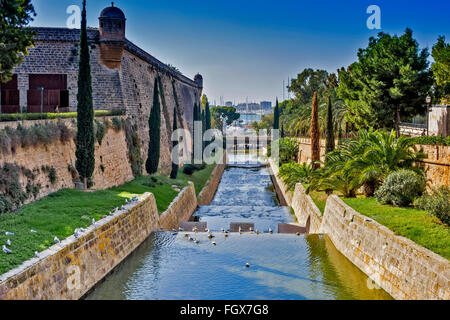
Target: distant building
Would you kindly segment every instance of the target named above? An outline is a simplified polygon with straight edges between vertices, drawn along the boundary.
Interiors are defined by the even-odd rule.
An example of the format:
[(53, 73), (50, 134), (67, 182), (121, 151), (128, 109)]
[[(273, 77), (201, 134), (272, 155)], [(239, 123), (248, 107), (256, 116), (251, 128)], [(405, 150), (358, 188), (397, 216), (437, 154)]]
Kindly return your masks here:
[(261, 106), (257, 103), (240, 103), (236, 108), (238, 111), (243, 112), (256, 112), (261, 110)]
[(268, 101), (263, 101), (259, 104), (261, 105), (261, 109), (264, 110), (272, 110), (272, 102)]
[(233, 107), (233, 102), (232, 101), (228, 101), (225, 103), (226, 107)]

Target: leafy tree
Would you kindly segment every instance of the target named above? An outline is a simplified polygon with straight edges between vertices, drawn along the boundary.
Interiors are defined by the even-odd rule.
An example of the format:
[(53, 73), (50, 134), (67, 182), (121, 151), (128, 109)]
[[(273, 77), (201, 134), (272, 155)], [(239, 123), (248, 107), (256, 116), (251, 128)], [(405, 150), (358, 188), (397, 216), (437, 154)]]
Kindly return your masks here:
[(299, 75), (298, 73), (297, 79), (292, 79), (291, 85), (287, 88), (295, 94), (298, 105), (302, 106), (310, 104), (313, 98), (315, 92), (317, 92), (320, 97), (325, 89), (325, 83), (328, 77), (328, 72), (324, 70), (315, 70), (308, 68), (303, 70)]
[(320, 162), (320, 129), (318, 121), (319, 107), (318, 97), (318, 93), (316, 91), (314, 94), (312, 107), (311, 126), (311, 145), (312, 165), (313, 169), (317, 169), (321, 166), (317, 163)]
[(365, 121), (370, 126), (377, 128), (395, 128), (398, 137), (400, 133), (400, 123), (402, 117), (420, 114), (425, 111), (424, 103), (432, 85), (432, 78), (428, 68), (428, 49), (419, 50), (418, 42), (413, 38), (411, 29), (407, 29), (403, 36), (393, 36), (380, 32), (377, 38), (370, 38), (368, 47), (358, 51), (358, 61), (351, 65), (347, 71), (341, 70), (339, 77), (341, 98), (351, 100), (354, 104), (349, 104), (352, 108), (351, 112), (359, 118), (358, 123), (363, 125)]
[[(177, 163), (174, 162), (176, 161), (172, 161), (172, 168), (170, 176), (171, 179), (176, 179), (177, 177), (179, 167)], [(176, 132), (178, 128), (177, 121), (177, 111), (175, 107), (174, 111), (173, 130), (173, 132)], [(172, 152), (176, 147), (178, 143), (175, 141), (173, 141), (172, 148)], [(177, 161), (178, 159), (178, 155), (176, 155), (177, 157)]]
[(436, 81), (436, 85), (438, 93), (438, 98), (443, 98), (450, 99), (450, 44), (445, 42), (445, 37), (439, 37), (437, 43), (433, 46), (432, 53), (433, 58), (435, 61), (432, 65), (431, 69), (435, 77)]
[(331, 97), (329, 99), (327, 116), (327, 120), (326, 141), (326, 152), (332, 152), (335, 148), (335, 139), (334, 128), (333, 107)]
[(160, 155), (160, 142), (161, 110), (159, 98), (158, 79), (155, 79), (153, 101), (152, 109), (151, 110), (149, 120), (149, 138), (148, 157), (146, 163), (146, 169), (149, 175), (155, 174), (158, 171)]
[(280, 128), (280, 112), (278, 100), (277, 98), (276, 102), (276, 106), (274, 110), (274, 116), (273, 129), (275, 130), (279, 130)]
[(0, 0), (0, 82), (8, 82), (12, 76), (14, 67), (22, 63), (23, 59), (23, 56), (28, 55), (28, 48), (34, 45), (35, 32), (25, 27), (29, 22), (33, 20), (32, 16), (36, 16), (31, 0)]
[(273, 127), (274, 119), (274, 114), (269, 114), (271, 115), (263, 115), (260, 122), (258, 122), (256, 121), (251, 124), (251, 127), (254, 131), (255, 129), (256, 134), (259, 135), (261, 130), (267, 130), (267, 134), (271, 135), (270, 134)]
[(226, 125), (231, 125), (234, 121), (239, 120), (240, 116), (240, 114), (236, 112), (236, 108), (232, 107), (216, 107), (211, 109), (211, 114), (214, 119), (215, 127), (215, 129), (221, 130), (222, 132), (223, 128), (223, 124), (224, 126), (223, 119), (224, 119), (226, 123)]
[(78, 88), (77, 99), (78, 103), (77, 110), (77, 128), (76, 151), (76, 168), (81, 179), (83, 179), (85, 190), (89, 187), (88, 183), (94, 171), (95, 165), (95, 145), (94, 122), (94, 116), (91, 79), (90, 54), (89, 45), (87, 35), (86, 6), (86, 1), (84, 0), (83, 3), (80, 40), (80, 53), (78, 79)]

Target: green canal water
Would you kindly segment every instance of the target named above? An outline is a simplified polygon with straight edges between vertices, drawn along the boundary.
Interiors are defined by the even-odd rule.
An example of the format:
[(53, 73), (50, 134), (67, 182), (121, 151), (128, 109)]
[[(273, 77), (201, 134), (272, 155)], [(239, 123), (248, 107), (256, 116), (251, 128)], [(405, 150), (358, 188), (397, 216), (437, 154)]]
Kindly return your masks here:
[[(89, 300), (297, 300), (381, 300), (392, 299), (385, 291), (375, 288), (366, 276), (337, 250), (327, 236), (319, 235), (296, 236), (276, 233), (278, 222), (292, 222), (294, 218), (288, 209), (277, 206), (274, 195), (270, 188), (271, 182), (267, 169), (234, 167), (226, 170), (214, 200), (211, 206), (200, 207), (195, 215), (197, 220), (207, 222), (215, 238), (209, 239), (207, 234), (188, 234), (201, 242), (197, 243), (189, 240), (184, 232), (155, 232), (145, 242), (85, 298)], [(251, 222), (255, 222), (255, 228), (261, 231), (260, 235), (232, 233), (225, 237), (221, 229), (228, 229), (230, 222)], [(274, 234), (267, 233), (270, 228), (276, 232)]]

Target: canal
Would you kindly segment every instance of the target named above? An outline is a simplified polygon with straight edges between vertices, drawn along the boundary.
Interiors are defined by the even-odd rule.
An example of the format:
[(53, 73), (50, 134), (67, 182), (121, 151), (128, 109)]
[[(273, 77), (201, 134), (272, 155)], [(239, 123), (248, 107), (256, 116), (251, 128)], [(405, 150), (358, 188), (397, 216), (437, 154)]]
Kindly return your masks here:
[[(225, 172), (215, 197), (210, 206), (199, 207), (195, 215), (196, 220), (207, 223), (214, 236), (211, 240), (206, 233), (191, 234), (199, 243), (189, 241), (184, 232), (155, 232), (129, 257), (85, 298), (89, 300), (255, 300), (261, 299), (276, 300), (355, 300), (392, 299), (384, 290), (374, 288), (367, 276), (337, 251), (327, 236), (317, 235), (301, 236), (277, 233), (277, 224), (294, 222), (294, 218), (289, 209), (278, 205), (268, 170), (256, 164), (251, 165), (235, 160)], [(228, 229), (231, 222), (252, 222), (261, 234), (240, 233), (223, 234), (222, 229)]]

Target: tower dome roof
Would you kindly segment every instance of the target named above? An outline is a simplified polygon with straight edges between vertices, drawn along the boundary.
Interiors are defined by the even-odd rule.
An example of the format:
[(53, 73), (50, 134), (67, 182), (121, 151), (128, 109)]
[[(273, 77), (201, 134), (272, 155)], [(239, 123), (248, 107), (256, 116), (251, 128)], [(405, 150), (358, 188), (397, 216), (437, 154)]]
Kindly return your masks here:
[(203, 80), (202, 74), (201, 76), (199, 73), (197, 73), (194, 78), (194, 80), (198, 80), (196, 79), (200, 80)]
[(113, 1), (111, 6), (104, 9), (102, 11), (100, 14), (100, 18), (105, 18), (122, 19), (126, 19), (125, 16), (125, 15), (122, 10), (117, 7), (114, 6), (114, 2)]

